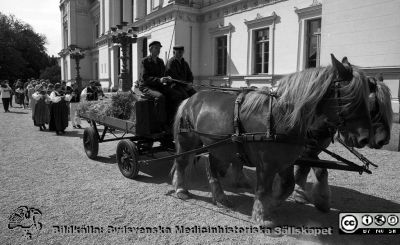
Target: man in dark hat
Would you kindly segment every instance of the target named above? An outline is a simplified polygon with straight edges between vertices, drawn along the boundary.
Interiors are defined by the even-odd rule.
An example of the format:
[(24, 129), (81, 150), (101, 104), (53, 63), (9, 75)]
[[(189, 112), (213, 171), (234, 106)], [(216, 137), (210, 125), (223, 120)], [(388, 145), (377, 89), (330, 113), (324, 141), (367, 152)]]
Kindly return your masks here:
[(176, 80), (178, 80), (181, 82), (176, 82), (173, 86), (173, 88), (181, 93), (184, 98), (188, 98), (197, 92), (192, 88), (191, 83), (193, 83), (193, 75), (188, 63), (184, 60), (183, 56), (184, 52), (184, 47), (179, 45), (173, 47), (173, 57), (168, 60), (166, 67), (166, 75), (171, 77)]
[(170, 77), (165, 76), (165, 66), (163, 60), (158, 57), (162, 46), (160, 42), (154, 41), (149, 44), (150, 55), (144, 58), (141, 62), (141, 74), (139, 82), (139, 90), (146, 95), (155, 99), (155, 105), (158, 117), (159, 123), (168, 127), (166, 128), (171, 128), (173, 121), (173, 119), (177, 105), (182, 101), (182, 97), (180, 93), (170, 87), (168, 83), (170, 82)]
[(84, 101), (94, 101), (98, 100), (98, 93), (96, 85), (96, 81), (92, 80), (90, 82), (89, 80), (89, 85), (84, 89), (82, 91), (80, 96), (83, 102)]

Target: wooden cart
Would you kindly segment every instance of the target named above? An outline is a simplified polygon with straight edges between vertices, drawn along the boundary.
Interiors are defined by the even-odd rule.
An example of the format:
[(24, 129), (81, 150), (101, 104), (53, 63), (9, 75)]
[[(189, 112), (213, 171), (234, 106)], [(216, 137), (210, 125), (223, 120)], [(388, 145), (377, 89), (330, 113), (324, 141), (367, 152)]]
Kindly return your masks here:
[[(155, 142), (165, 139), (170, 133), (164, 132), (149, 134), (140, 134), (137, 130), (136, 125), (133, 121), (119, 119), (107, 116), (99, 116), (91, 114), (80, 114), (80, 117), (84, 118), (90, 123), (90, 127), (84, 128), (83, 141), (84, 149), (87, 155), (90, 159), (94, 159), (97, 157), (99, 149), (99, 143), (114, 141), (119, 141), (116, 150), (116, 159), (120, 170), (123, 175), (128, 178), (133, 179), (137, 177), (139, 171), (140, 165), (138, 160), (140, 155), (149, 154), (149, 153), (153, 154), (157, 152), (166, 151), (174, 152), (175, 149), (162, 146), (153, 146)], [(102, 132), (99, 131), (98, 126), (105, 126)]]

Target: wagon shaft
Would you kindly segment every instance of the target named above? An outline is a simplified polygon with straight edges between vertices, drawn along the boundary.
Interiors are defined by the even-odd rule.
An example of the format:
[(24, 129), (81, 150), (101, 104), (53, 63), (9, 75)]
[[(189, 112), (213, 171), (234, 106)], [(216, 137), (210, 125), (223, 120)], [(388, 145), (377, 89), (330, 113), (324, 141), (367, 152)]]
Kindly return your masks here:
[(296, 160), (294, 164), (297, 165), (305, 166), (310, 167), (316, 167), (330, 169), (344, 170), (349, 171), (358, 172), (360, 173), (365, 172), (369, 174), (372, 174), (372, 172), (364, 167), (365, 166), (352, 165), (348, 165), (342, 162), (336, 161), (322, 160), (307, 158), (301, 158)]

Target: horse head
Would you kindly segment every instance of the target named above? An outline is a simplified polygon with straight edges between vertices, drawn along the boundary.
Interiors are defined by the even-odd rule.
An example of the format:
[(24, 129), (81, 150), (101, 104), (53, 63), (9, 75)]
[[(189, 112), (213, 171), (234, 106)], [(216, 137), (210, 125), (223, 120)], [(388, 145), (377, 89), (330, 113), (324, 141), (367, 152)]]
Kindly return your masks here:
[(332, 53), (331, 55), (333, 72), (335, 73), (335, 77), (332, 81), (331, 88), (326, 96), (327, 97), (322, 105), (322, 109), (328, 118), (328, 121), (335, 125), (343, 138), (346, 144), (353, 147), (361, 148), (368, 144), (372, 129), (372, 127), (368, 103), (368, 97), (370, 93), (368, 78), (359, 70), (351, 65), (346, 57), (340, 63)]
[(379, 149), (383, 146), (389, 143), (390, 139), (391, 130), (393, 113), (391, 103), (391, 95), (390, 90), (386, 84), (384, 84), (382, 75), (376, 78), (374, 77), (369, 77), (369, 85), (370, 89), (369, 102), (369, 106), (370, 114), (372, 122), (372, 134), (368, 146), (371, 148)]

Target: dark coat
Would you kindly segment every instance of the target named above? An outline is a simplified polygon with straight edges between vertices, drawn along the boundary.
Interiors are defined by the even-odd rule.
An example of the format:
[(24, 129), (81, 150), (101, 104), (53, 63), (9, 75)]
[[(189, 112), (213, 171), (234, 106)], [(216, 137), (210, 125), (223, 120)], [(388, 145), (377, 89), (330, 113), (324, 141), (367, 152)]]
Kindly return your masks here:
[(141, 62), (141, 75), (139, 81), (139, 88), (141, 89), (145, 87), (148, 87), (153, 89), (157, 89), (157, 90), (162, 88), (162, 85), (159, 79), (165, 76), (165, 66), (163, 60), (157, 57), (156, 62), (149, 56), (147, 57), (143, 58)]
[[(71, 88), (71, 92), (70, 93), (72, 96), (70, 102), (72, 103), (76, 103), (80, 102), (80, 93), (78, 88), (74, 89)], [(72, 95), (72, 92), (74, 92), (74, 95)]]
[(88, 86), (87, 89), (87, 95), (86, 100), (89, 101), (94, 101), (98, 100), (98, 92), (96, 87)]
[(180, 62), (176, 57), (172, 57), (172, 58), (168, 60), (166, 67), (166, 76), (170, 76), (174, 79), (185, 81), (189, 83), (193, 83), (193, 75), (191, 70), (187, 62), (182, 58)]

